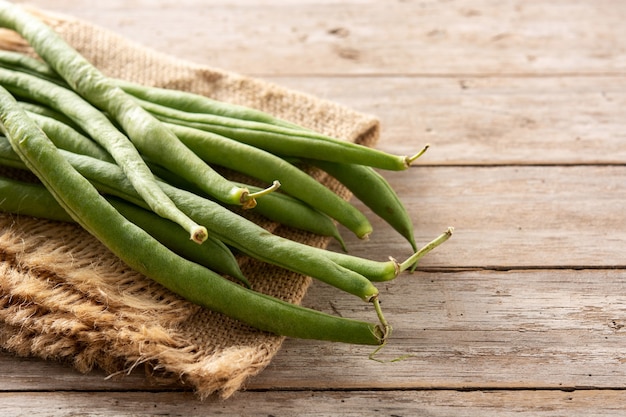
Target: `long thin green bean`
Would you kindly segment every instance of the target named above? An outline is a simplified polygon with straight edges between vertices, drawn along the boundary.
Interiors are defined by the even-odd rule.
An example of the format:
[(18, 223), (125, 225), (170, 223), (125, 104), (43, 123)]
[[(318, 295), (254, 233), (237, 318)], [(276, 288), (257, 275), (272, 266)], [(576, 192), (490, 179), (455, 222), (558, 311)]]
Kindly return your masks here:
[(239, 120), (207, 114), (189, 113), (154, 103), (138, 99), (140, 105), (160, 120), (172, 124), (190, 127), (218, 134), (265, 150), (274, 154), (283, 156), (315, 159), (364, 165), (387, 170), (397, 171), (407, 169), (418, 156), (397, 156), (372, 148), (347, 141), (325, 136), (318, 133), (299, 129), (293, 129), (250, 121)]
[(100, 139), (100, 143), (113, 157), (117, 162), (122, 161), (121, 165), (134, 186), (155, 212), (164, 217), (169, 218), (184, 227), (190, 234), (192, 240), (201, 243), (206, 238), (206, 229), (194, 222), (186, 216), (165, 196), (161, 197), (163, 193), (154, 182), (154, 177), (135, 148), (122, 133), (115, 129), (105, 115), (87, 103), (71, 91), (31, 76), (0, 68), (0, 78), (3, 86), (14, 93), (34, 96), (47, 102), (69, 116), (86, 131)]
[(167, 124), (189, 148), (207, 162), (235, 170), (264, 181), (270, 182), (274, 179), (278, 179), (284, 192), (306, 203), (333, 218), (353, 232), (360, 238), (364, 239), (368, 237), (372, 231), (372, 227), (366, 216), (349, 202), (343, 199), (307, 174), (284, 160), (263, 150), (208, 132), (183, 126)]
[(316, 160), (306, 160), (310, 164), (320, 168), (332, 176), (349, 189), (353, 195), (389, 224), (409, 242), (415, 252), (417, 249), (414, 236), (413, 223), (404, 205), (395, 191), (389, 184), (386, 179), (372, 168), (367, 166)]
[(238, 319), (259, 329), (287, 336), (379, 345), (385, 341), (390, 331), (388, 324), (382, 320), (380, 325), (338, 317), (307, 309), (252, 291), (230, 282), (200, 265), (187, 261), (170, 251), (138, 227), (129, 222), (111, 206), (89, 182), (73, 168), (4, 88), (0, 88), (0, 122), (5, 133), (15, 150), (69, 214), (84, 228), (91, 233), (132, 268), (156, 281), (190, 301)]
[[(129, 220), (143, 229), (168, 248), (186, 259), (195, 262), (221, 274), (227, 275), (238, 280), (248, 287), (252, 286), (240, 269), (236, 259), (228, 248), (220, 241), (211, 236), (201, 245), (197, 245), (180, 235), (186, 233), (174, 223), (156, 215), (149, 211), (128, 203), (120, 199), (107, 196), (107, 201)], [(46, 219), (67, 222), (74, 222), (73, 218), (63, 209), (49, 192), (41, 184), (24, 182), (0, 176), (0, 211)], [(20, 160), (10, 166), (22, 169), (28, 169), (19, 165)], [(0, 152), (5, 147), (0, 143)], [(8, 144), (8, 140), (4, 139), (3, 143)], [(0, 165), (3, 160), (0, 155)]]

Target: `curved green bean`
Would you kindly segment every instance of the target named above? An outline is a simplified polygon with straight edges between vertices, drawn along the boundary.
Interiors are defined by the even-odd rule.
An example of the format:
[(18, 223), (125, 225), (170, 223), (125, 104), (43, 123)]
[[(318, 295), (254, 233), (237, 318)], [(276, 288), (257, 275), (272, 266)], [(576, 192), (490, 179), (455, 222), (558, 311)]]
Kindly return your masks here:
[(169, 289), (190, 301), (230, 316), (259, 329), (286, 336), (378, 345), (384, 342), (391, 329), (384, 321), (379, 325), (334, 316), (301, 307), (249, 290), (231, 282), (195, 263), (185, 260), (166, 248), (140, 228), (128, 221), (111, 206), (89, 182), (73, 168), (4, 88), (0, 88), (0, 121), (12, 146), (67, 212), (84, 228), (91, 233), (132, 268), (160, 283)]
[(284, 192), (306, 203), (333, 218), (363, 239), (368, 237), (372, 231), (371, 225), (366, 216), (352, 205), (304, 172), (281, 158), (262, 150), (209, 132), (178, 125), (166, 124), (184, 143), (205, 161), (241, 172), (248, 175), (267, 182), (278, 179)]
[(185, 126), (206, 131), (224, 136), (236, 140), (281, 156), (307, 158), (364, 165), (382, 169), (397, 171), (407, 169), (417, 156), (398, 156), (351, 142), (330, 137), (311, 131), (299, 129), (293, 129), (250, 121), (239, 120), (207, 114), (189, 113), (142, 100), (137, 100), (141, 106), (160, 120), (171, 124)]
[(350, 190), (352, 194), (390, 225), (409, 242), (415, 252), (417, 249), (414, 236), (413, 223), (404, 205), (393, 188), (389, 184), (386, 179), (372, 168), (367, 166), (315, 160), (307, 160), (308, 163), (322, 169), (336, 179)]
[[(248, 287), (252, 286), (240, 269), (236, 259), (228, 248), (220, 241), (211, 236), (201, 245), (197, 245), (180, 235), (186, 233), (174, 223), (158, 216), (151, 212), (113, 197), (107, 196), (107, 201), (131, 222), (140, 227), (172, 251), (189, 260), (204, 266), (216, 272), (235, 278)], [(68, 222), (74, 222), (73, 218), (63, 209), (49, 192), (41, 184), (24, 182), (0, 176), (0, 211), (52, 220)], [(21, 166), (16, 162), (12, 167), (26, 169), (25, 165)], [(4, 137), (2, 143), (9, 143)]]
[[(305, 275), (310, 276), (370, 302), (378, 296), (378, 290), (367, 278), (356, 272), (337, 264), (315, 248), (274, 235), (254, 223), (247, 220), (219, 204), (190, 192), (176, 188), (166, 183), (158, 182), (163, 190), (186, 214), (207, 226), (211, 234), (229, 246), (233, 247), (254, 258)], [(60, 151), (61, 155), (82, 175), (88, 179), (101, 192), (117, 196), (139, 206), (146, 206), (119, 168), (115, 165), (86, 156)]]

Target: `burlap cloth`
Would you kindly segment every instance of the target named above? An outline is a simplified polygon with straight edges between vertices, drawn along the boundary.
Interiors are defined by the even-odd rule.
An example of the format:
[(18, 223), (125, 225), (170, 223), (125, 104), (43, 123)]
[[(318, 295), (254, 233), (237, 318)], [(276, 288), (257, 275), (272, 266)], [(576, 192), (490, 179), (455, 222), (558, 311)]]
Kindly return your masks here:
[[(74, 225), (10, 215), (0, 214), (0, 347), (19, 355), (63, 361), (84, 373), (98, 367), (111, 375), (123, 375), (139, 366), (146, 367), (146, 377), (156, 382), (178, 383), (191, 388), (202, 397), (214, 394), (226, 397), (243, 388), (248, 379), (265, 368), (280, 348), (284, 338), (258, 331), (238, 322), (187, 302), (126, 266), (90, 235)], [(221, 100), (258, 108), (283, 118), (346, 140), (373, 145), (378, 137), (378, 122), (372, 117), (355, 112), (340, 105), (256, 79), (183, 61), (142, 47), (104, 29), (71, 17), (37, 11), (73, 46), (107, 75), (146, 84), (192, 91)], [(311, 279), (241, 257), (241, 267), (256, 289), (295, 303), (300, 303)], [(327, 245), (328, 239), (264, 222), (263, 226), (278, 234), (319, 247)], [(10, 32), (2, 31), (3, 48), (23, 49), (24, 45)], [(319, 180), (347, 198), (351, 195), (331, 179), (318, 174)]]

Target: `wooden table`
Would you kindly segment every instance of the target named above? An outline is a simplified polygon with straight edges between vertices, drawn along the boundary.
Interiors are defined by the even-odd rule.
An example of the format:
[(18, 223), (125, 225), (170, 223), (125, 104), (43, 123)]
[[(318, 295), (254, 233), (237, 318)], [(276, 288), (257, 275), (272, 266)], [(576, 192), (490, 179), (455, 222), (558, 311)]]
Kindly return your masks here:
[[(32, 0), (28, 3), (87, 19), (145, 45), (179, 57), (265, 79), (379, 116), (382, 123), (381, 149), (407, 154), (430, 142), (431, 148), (416, 167), (402, 173), (385, 174), (411, 211), (419, 243), (424, 243), (453, 224), (455, 237), (424, 259), (419, 272), (384, 285), (386, 311), (397, 330), (380, 359), (411, 355), (400, 362), (379, 363), (367, 359), (370, 348), (289, 339), (270, 366), (227, 402), (213, 397), (201, 403), (192, 393), (176, 387), (154, 387), (137, 374), (113, 382), (97, 371), (85, 376), (59, 364), (0, 353), (0, 415), (201, 415), (292, 416), (324, 415), (439, 416), (594, 416), (623, 415), (626, 402), (626, 94), (626, 3), (617, 1), (554, 0), (388, 1), (361, 0), (169, 1), (110, 0), (106, 1)], [(405, 242), (381, 223), (373, 222), (377, 232), (368, 244), (347, 239), (355, 254), (377, 258), (386, 253), (406, 253)], [(349, 314), (362, 308), (357, 301), (314, 283), (304, 304), (325, 311)]]

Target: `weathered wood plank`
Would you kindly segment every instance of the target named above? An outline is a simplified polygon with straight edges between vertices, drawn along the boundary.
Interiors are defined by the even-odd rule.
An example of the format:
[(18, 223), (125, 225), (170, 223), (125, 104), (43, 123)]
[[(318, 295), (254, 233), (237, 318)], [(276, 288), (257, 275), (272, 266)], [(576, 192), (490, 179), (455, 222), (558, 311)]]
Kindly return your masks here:
[(431, 78), (413, 77), (271, 77), (271, 81), (287, 87), (298, 89), (376, 116), (381, 122), (381, 138), (376, 147), (396, 154), (412, 154), (428, 142), (432, 146), (420, 162), (430, 164), (620, 164), (626, 161), (626, 80), (622, 77), (435, 77)]
[[(494, 268), (498, 269), (541, 268), (529, 271), (493, 272), (484, 271), (447, 273), (427, 272), (381, 285), (387, 313), (397, 327), (396, 338), (385, 351), (385, 357), (390, 358), (408, 353), (416, 356), (399, 364), (381, 365), (366, 359), (370, 349), (290, 340), (273, 363), (254, 383), (257, 387), (364, 388), (375, 386), (380, 388), (494, 386), (622, 386), (626, 380), (620, 352), (624, 345), (622, 325), (626, 288), (620, 268), (624, 268), (625, 234), (622, 210), (626, 192), (623, 183), (626, 167), (579, 166), (575, 167), (422, 167), (395, 174), (389, 178), (405, 201), (416, 224), (418, 241), (425, 242), (452, 224), (457, 227), (455, 236), (423, 260), (424, 269)], [(57, 386), (51, 379), (59, 379), (60, 388), (110, 386), (98, 376), (84, 380), (80, 374), (40, 374), (29, 363), (24, 374), (18, 360), (14, 366), (10, 359), (3, 361), (4, 389)], [(376, 232), (368, 243), (345, 236), (354, 254), (379, 259), (408, 252), (406, 243), (381, 222), (374, 222)], [(371, 318), (371, 310), (361, 302), (314, 286), (307, 298), (317, 308)], [(561, 268), (608, 268), (580, 272)]]
[(195, 401), (191, 394), (169, 393), (139, 393), (133, 392), (111, 393), (20, 393), (0, 394), (0, 412), (4, 415), (33, 417), (54, 415), (59, 416), (87, 415), (92, 416), (152, 416), (156, 415), (199, 416), (209, 415), (262, 417), (273, 416), (329, 417), (339, 415), (348, 417), (377, 416), (431, 416), (502, 417), (595, 416), (602, 417), (623, 415), (624, 392), (618, 391), (581, 391), (571, 392), (549, 391), (438, 391), (396, 391), (374, 392), (361, 391), (335, 392), (304, 391), (290, 392), (243, 392), (226, 401), (212, 398), (202, 402)]
[(626, 18), (626, 4), (609, 0), (593, 1), (552, 1), (492, 0), (433, 2), (379, 2), (371, 0), (333, 1), (215, 1), (209, 2), (161, 0), (149, 3), (141, 0), (109, 1), (94, 8), (91, 2), (70, 2), (63, 0), (32, 0), (28, 3), (96, 22), (134, 40), (177, 56), (248, 74), (444, 74), (592, 74), (622, 73), (626, 67), (626, 29), (622, 23)]
[[(287, 340), (279, 353), (267, 369), (248, 383), (248, 390), (325, 390), (472, 389), (558, 389), (568, 390), (584, 388), (626, 389), (626, 362), (623, 348), (626, 342), (626, 279), (622, 270), (525, 270), (520, 271), (462, 271), (451, 273), (421, 272), (381, 285), (383, 306), (387, 317), (395, 328), (392, 339), (378, 357), (383, 361), (410, 354), (400, 363), (380, 363), (367, 359), (373, 348), (299, 340)], [(83, 375), (50, 363), (36, 360), (18, 360), (4, 353), (0, 358), (3, 377), (0, 381), (0, 392), (29, 390), (110, 391), (126, 390), (170, 391), (174, 386), (160, 387), (144, 380), (140, 371), (120, 380), (107, 381), (101, 372)], [(354, 297), (341, 294), (325, 285), (314, 284), (307, 295), (305, 305), (327, 312), (355, 318), (375, 319), (371, 307)]]
[(110, 377), (98, 368), (86, 373), (81, 373), (72, 368), (71, 365), (51, 360), (17, 357), (8, 352), (0, 351), (0, 368), (4, 378), (0, 383), (0, 392), (37, 390), (50, 391), (120, 391), (129, 390), (136, 391), (140, 390), (151, 391), (184, 390), (179, 384), (172, 384), (154, 380), (150, 378), (142, 371), (137, 371), (127, 374)]
[[(571, 389), (584, 387), (625, 388), (626, 363), (624, 359), (626, 287), (623, 270), (526, 270), (504, 272), (482, 271), (464, 271), (453, 273), (418, 273), (381, 286), (383, 305), (387, 318), (395, 328), (395, 334), (378, 358), (386, 360), (408, 355), (403, 361), (383, 364), (367, 359), (372, 348), (314, 343), (289, 339), (267, 370), (251, 381), (250, 388), (274, 389), (304, 387), (320, 389), (478, 388), (540, 388)], [(321, 310), (350, 317), (371, 318), (372, 313), (360, 301), (338, 294), (326, 286), (315, 284), (308, 292), (305, 304)]]
[[(423, 259), (421, 265), (425, 267), (520, 268), (537, 267), (546, 268), (623, 267), (626, 263), (626, 224), (623, 220), (623, 210), (626, 199), (626, 166), (544, 166), (522, 167), (509, 166), (505, 167), (416, 167), (405, 171), (385, 174), (407, 207), (414, 222), (417, 241), (424, 244), (450, 226), (455, 226), (455, 234), (450, 240)], [(409, 254), (408, 245), (380, 220), (373, 218), (374, 232), (368, 242), (361, 242), (348, 233), (344, 233), (349, 250), (356, 255), (382, 260), (392, 256), (402, 259)], [(339, 251), (339, 246), (333, 243), (331, 248)], [(366, 210), (360, 203), (355, 202), (362, 210)]]

